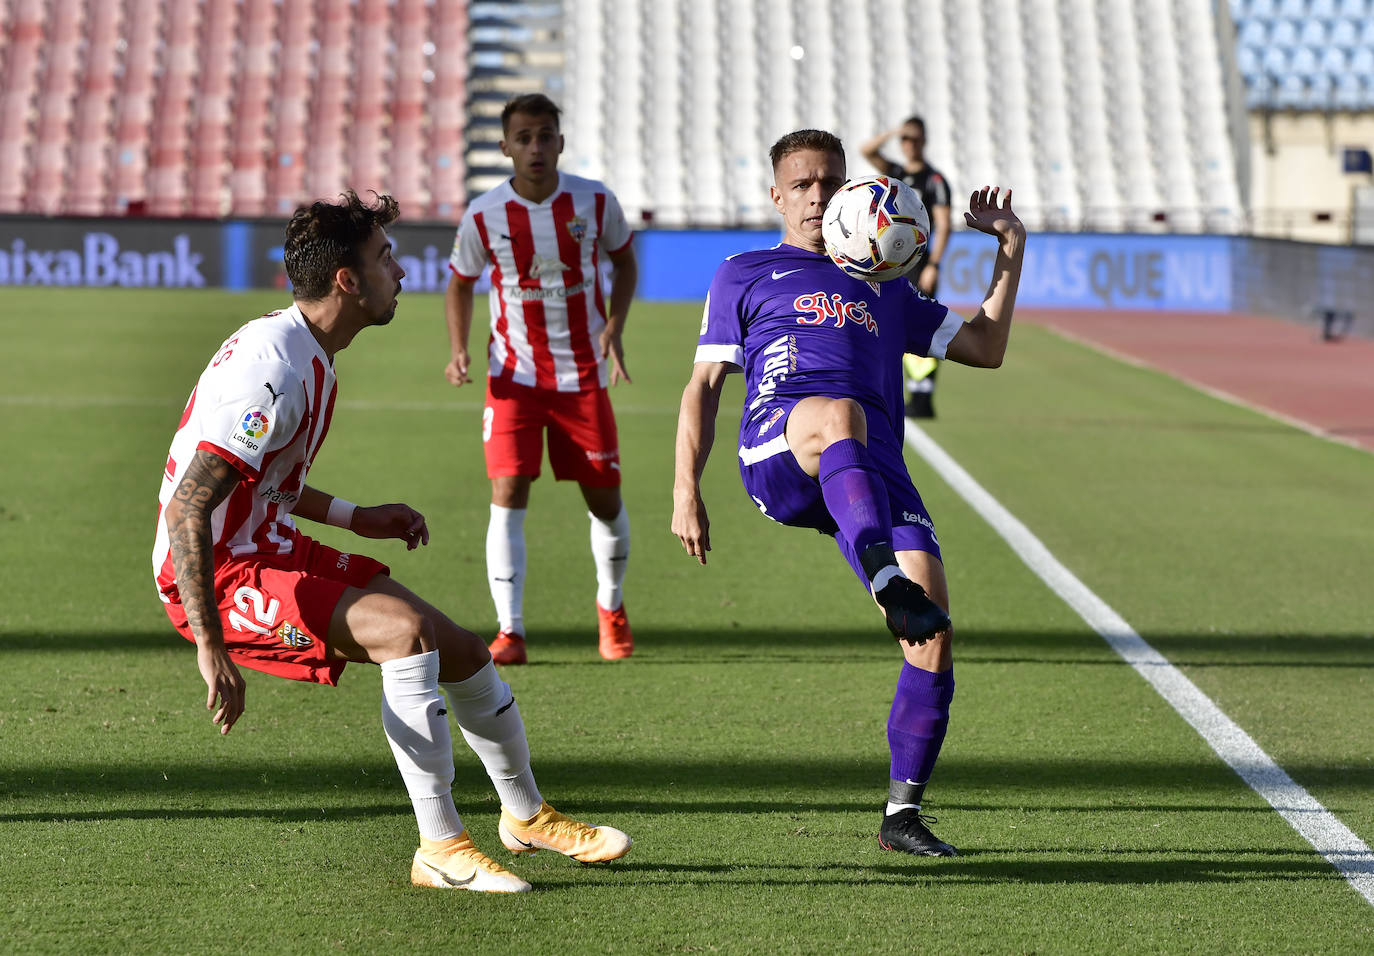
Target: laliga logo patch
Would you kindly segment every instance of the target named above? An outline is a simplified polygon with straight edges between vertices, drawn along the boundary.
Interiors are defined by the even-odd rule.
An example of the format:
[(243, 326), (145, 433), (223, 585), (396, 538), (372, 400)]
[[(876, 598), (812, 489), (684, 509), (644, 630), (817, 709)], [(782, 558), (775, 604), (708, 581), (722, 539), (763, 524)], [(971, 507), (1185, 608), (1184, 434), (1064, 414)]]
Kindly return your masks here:
[(255, 410), (246, 413), (241, 425), (244, 432), (251, 438), (260, 439), (266, 436), (270, 429), (270, 421), (261, 411)]
[(261, 451), (263, 441), (271, 432), (271, 420), (265, 406), (254, 406), (247, 410), (229, 436), (231, 441), (252, 452)]

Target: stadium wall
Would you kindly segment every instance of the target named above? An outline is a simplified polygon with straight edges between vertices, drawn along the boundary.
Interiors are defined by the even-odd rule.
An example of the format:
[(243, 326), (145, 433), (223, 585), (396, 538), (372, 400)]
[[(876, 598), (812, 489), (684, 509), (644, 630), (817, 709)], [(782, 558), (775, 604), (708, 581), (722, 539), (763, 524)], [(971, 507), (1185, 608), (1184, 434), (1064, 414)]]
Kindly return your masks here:
[[(1348, 311), (1354, 331), (1374, 335), (1374, 306), (1366, 298), (1374, 282), (1374, 248), (1336, 246), (1269, 239), (1208, 236), (1037, 233), (1030, 242), (1018, 303), (1037, 308), (1244, 312), (1307, 320), (1319, 309)], [(287, 287), (281, 263), (282, 221), (0, 218), (0, 285), (250, 289)], [(703, 300), (717, 265), (730, 254), (777, 244), (777, 231), (692, 231), (644, 230), (636, 238), (641, 277), (638, 295), (646, 300)], [(454, 236), (452, 225), (395, 225), (392, 231), (397, 256), (408, 274), (405, 289), (440, 293), (448, 282), (447, 260)], [(991, 277), (995, 245), (982, 234), (955, 232), (943, 261), (940, 298), (958, 307), (976, 307)]]

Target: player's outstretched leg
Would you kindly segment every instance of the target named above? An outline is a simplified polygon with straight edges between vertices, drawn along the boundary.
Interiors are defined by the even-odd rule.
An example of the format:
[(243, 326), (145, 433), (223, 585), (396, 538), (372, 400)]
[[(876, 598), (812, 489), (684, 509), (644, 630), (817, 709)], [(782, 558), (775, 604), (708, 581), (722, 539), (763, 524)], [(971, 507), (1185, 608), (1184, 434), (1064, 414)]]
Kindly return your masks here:
[(570, 818), (544, 803), (536, 814), (527, 819), (519, 819), (503, 806), (499, 830), (503, 844), (515, 854), (534, 853), (541, 849), (549, 849), (584, 863), (606, 862), (625, 856), (633, 842), (623, 831), (607, 826), (592, 826)]
[(952, 626), (948, 614), (932, 600), (920, 585), (903, 574), (897, 564), (895, 554), (890, 545), (880, 544), (865, 549), (859, 556), (860, 562), (871, 583), (872, 591), (875, 599), (884, 612), (887, 625), (894, 637), (912, 644), (922, 644), (937, 633)]
[(616, 828), (588, 826), (559, 813), (543, 800), (531, 769), (528, 744), (520, 712), (508, 684), (498, 676), (494, 667), (488, 663), (466, 680), (442, 684), (464, 738), (482, 762), (502, 804), (500, 831), (502, 842), (515, 853), (524, 853), (548, 848), (583, 862), (602, 862), (624, 856), (631, 844), (630, 838)]

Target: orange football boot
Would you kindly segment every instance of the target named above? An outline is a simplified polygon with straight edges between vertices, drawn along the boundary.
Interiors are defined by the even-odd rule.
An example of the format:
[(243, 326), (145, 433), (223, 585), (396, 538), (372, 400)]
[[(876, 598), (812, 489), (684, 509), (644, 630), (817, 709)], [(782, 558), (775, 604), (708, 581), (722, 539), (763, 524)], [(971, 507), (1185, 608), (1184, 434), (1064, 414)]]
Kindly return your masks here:
[(497, 636), (489, 646), (489, 650), (494, 663), (498, 665), (522, 665), (527, 663), (526, 647), (524, 638), (520, 635), (505, 631), (500, 631)]
[(473, 843), (465, 829), (458, 837), (450, 840), (434, 841), (421, 838), (421, 845), (414, 855), (411, 875), (412, 883), (418, 886), (448, 889), (460, 889), (482, 892), (513, 893), (529, 892), (530, 884), (501, 866), (481, 852)]
[(599, 626), (599, 650), (602, 657), (608, 660), (616, 660), (630, 657), (634, 648), (634, 640), (623, 603), (615, 611), (608, 611), (597, 603)]

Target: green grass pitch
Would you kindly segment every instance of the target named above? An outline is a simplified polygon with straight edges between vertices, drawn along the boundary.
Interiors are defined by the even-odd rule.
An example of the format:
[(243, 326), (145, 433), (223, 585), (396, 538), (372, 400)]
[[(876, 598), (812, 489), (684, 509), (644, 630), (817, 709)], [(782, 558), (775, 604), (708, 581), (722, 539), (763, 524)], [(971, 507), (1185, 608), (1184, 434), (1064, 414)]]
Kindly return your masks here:
[[(700, 320), (699, 305), (636, 304), (625, 341), (633, 384), (614, 390), (634, 544), (626, 595), (639, 646), (629, 662), (598, 659), (586, 515), (575, 488), (542, 479), (533, 488), (526, 616), (532, 665), (506, 673), (522, 704), (541, 788), (563, 810), (630, 831), (637, 845), (620, 864), (588, 868), (546, 853), (509, 864), (537, 888), (517, 900), (417, 890), (407, 882), (414, 821), (380, 728), (378, 671), (354, 665), (336, 690), (248, 674), (248, 713), (226, 739), (211, 729), (192, 649), (168, 627), (152, 587), (149, 559), (161, 468), (184, 399), (214, 347), (242, 321), (285, 302), (281, 294), (0, 290), (0, 666), (0, 949), (7, 952), (944, 953), (1239, 952), (1350, 953), (1374, 949), (1374, 910), (1005, 547), (919, 459), (911, 467), (941, 533), (955, 606), (958, 694), (927, 808), (963, 856), (941, 862), (882, 852), (875, 839), (887, 768), (884, 726), (900, 658), (875, 612), (826, 538), (767, 522), (743, 495), (733, 458), (741, 382), (731, 380), (705, 485), (715, 547), (708, 568), (695, 566), (669, 531), (674, 423)], [(931, 435), (1364, 842), (1374, 842), (1374, 629), (1368, 580), (1374, 564), (1374, 457), (1329, 443), (1023, 324), (998, 372), (944, 367)], [(439, 297), (406, 294), (392, 327), (364, 332), (339, 358), (340, 406), (310, 482), (364, 504), (401, 499), (426, 512), (434, 540), (415, 554), (392, 542), (356, 545), (390, 563), (396, 577), (482, 635), (495, 629), (483, 568), (488, 495), (480, 448), (481, 384), (453, 391), (441, 377), (448, 350)], [(496, 833), (497, 807), (478, 763), (459, 743), (455, 800), (479, 843), (507, 863)], [(335, 529), (307, 528), (332, 544), (356, 540)]]

